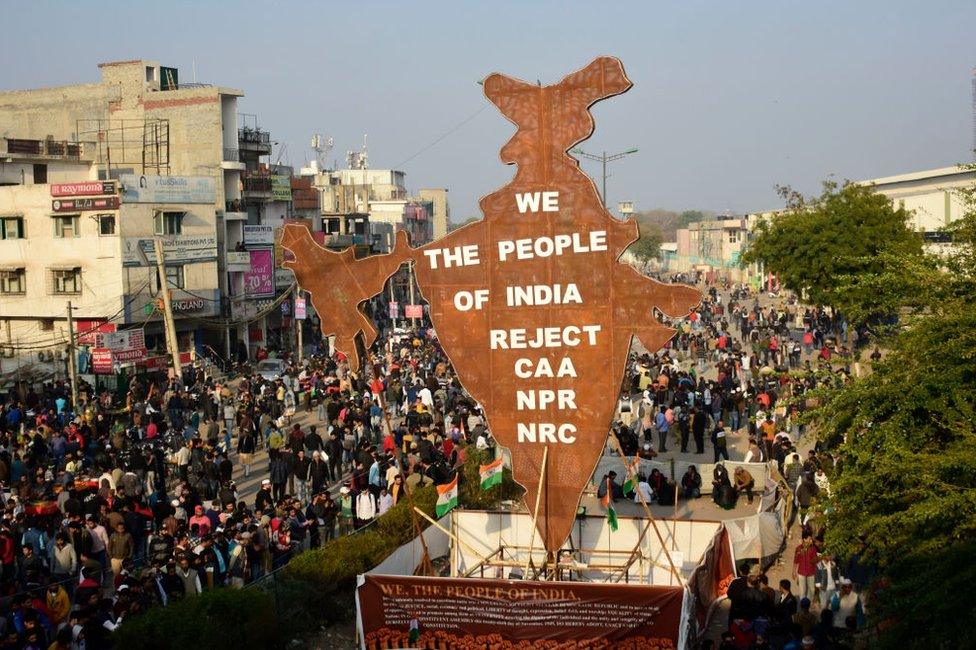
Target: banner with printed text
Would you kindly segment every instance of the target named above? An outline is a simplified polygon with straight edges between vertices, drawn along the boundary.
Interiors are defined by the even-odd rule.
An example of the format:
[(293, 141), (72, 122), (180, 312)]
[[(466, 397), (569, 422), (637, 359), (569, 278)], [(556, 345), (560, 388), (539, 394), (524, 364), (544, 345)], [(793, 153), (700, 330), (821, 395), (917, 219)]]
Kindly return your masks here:
[[(411, 576), (361, 575), (357, 592), (357, 606), (361, 632), (361, 648), (368, 650), (408, 647), (438, 649), (490, 648), (495, 649), (576, 647), (599, 648), (631, 647), (663, 650), (675, 648), (678, 641), (684, 591), (682, 587), (564, 582), (544, 582), (435, 578)], [(410, 632), (412, 622), (416, 628), (413, 641)]]

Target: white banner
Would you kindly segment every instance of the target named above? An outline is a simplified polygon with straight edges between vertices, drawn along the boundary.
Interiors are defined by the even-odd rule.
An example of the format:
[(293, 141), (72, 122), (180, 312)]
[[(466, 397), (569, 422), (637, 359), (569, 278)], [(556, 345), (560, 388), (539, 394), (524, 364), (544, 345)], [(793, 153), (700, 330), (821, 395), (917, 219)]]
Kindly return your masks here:
[[(173, 236), (161, 237), (165, 259), (166, 263), (175, 264), (199, 263), (217, 260), (217, 241), (216, 236), (177, 235)], [(154, 243), (154, 239), (136, 238), (124, 238), (122, 249), (124, 267), (145, 266), (154, 266), (156, 262)]]
[(269, 225), (243, 225), (243, 231), (244, 241), (245, 245), (270, 245), (274, 244), (274, 228)]

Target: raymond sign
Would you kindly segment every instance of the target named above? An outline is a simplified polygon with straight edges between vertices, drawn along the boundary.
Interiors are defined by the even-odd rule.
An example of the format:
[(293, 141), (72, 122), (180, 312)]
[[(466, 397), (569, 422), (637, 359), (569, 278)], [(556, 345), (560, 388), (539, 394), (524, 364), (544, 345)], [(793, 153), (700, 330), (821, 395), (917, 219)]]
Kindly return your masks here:
[[(503, 162), (518, 165), (512, 181), (481, 199), (484, 217), (419, 248), (409, 248), (402, 230), (391, 253), (355, 260), (350, 252), (337, 253), (317, 247), (307, 227), (287, 224), (282, 243), (296, 258), (285, 262), (316, 304), (331, 306), (320, 315), (324, 335), (335, 335), (335, 348), (348, 354), (355, 370), (356, 337), (361, 333), (367, 350), (376, 338), (376, 328), (355, 306), (381, 291), (387, 278), (404, 262), (413, 260), (417, 280), (439, 339), (467, 392), (483, 406), (492, 435), (511, 452), (514, 479), (526, 488), (525, 503), (534, 515), (547, 551), (559, 550), (572, 529), (580, 497), (604, 449), (633, 337), (653, 353), (661, 349), (676, 331), (655, 319), (655, 310), (672, 319), (684, 317), (701, 301), (701, 294), (692, 287), (659, 283), (618, 260), (639, 235), (635, 220), (619, 221), (604, 208), (596, 187), (567, 151), (590, 136), (595, 125), (589, 107), (600, 100), (625, 92), (631, 85), (618, 58), (602, 57), (554, 84), (543, 86), (498, 74), (490, 74), (483, 83), (484, 94), (518, 129), (502, 149)], [(547, 464), (546, 481), (541, 481), (544, 456)]]
[[(362, 649), (371, 650), (394, 648), (490, 648), (500, 650), (534, 647), (627, 648), (669, 649), (677, 647), (684, 594), (683, 587), (567, 582), (538, 582), (372, 575), (360, 575), (356, 597)], [(410, 642), (410, 624), (415, 619), (418, 624), (419, 639)]]
[(50, 191), (52, 197), (90, 196), (112, 195), (117, 193), (116, 181), (91, 181), (89, 182), (55, 184), (51, 184)]

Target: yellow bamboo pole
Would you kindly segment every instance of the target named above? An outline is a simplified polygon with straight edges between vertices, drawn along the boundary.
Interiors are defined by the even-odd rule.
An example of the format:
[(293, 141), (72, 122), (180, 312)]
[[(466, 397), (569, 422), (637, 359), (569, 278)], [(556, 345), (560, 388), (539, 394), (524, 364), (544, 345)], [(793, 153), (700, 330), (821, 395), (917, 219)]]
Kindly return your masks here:
[(535, 508), (533, 514), (532, 525), (527, 558), (525, 565), (524, 573), (525, 579), (528, 579), (528, 570), (531, 562), (537, 523), (538, 515), (542, 493), (545, 488), (545, 479), (547, 466), (548, 448), (548, 444), (544, 449), (541, 468), (539, 485), (538, 486), (535, 504)]

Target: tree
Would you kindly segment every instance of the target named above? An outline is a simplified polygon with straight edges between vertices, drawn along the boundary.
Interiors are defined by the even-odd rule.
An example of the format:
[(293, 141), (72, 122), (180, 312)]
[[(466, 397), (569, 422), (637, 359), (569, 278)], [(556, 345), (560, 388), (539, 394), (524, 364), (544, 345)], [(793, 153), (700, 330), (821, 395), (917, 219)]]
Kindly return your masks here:
[(885, 305), (915, 314), (887, 344), (889, 355), (874, 365), (872, 374), (823, 393), (822, 405), (812, 414), (821, 443), (841, 458), (831, 474), (831, 496), (828, 501), (826, 541), (830, 550), (844, 557), (857, 557), (876, 567), (882, 579), (869, 609), (879, 628), (878, 645), (921, 648), (976, 647), (976, 563), (971, 561), (976, 551), (976, 305), (972, 304), (976, 279), (976, 188), (961, 192), (967, 213), (951, 227), (952, 247), (940, 253), (913, 256), (900, 266), (893, 255), (881, 260), (882, 272), (878, 277), (848, 275), (838, 290), (846, 303), (868, 296), (872, 288), (884, 292)]
[(646, 266), (653, 260), (657, 259), (662, 241), (662, 235), (659, 229), (653, 226), (639, 223), (639, 238), (628, 249), (632, 254)]
[(758, 223), (753, 241), (742, 256), (743, 264), (761, 262), (767, 272), (776, 273), (783, 286), (806, 297), (811, 303), (841, 308), (846, 292), (839, 290), (842, 279), (876, 274), (883, 270), (882, 256), (889, 255), (898, 258), (918, 258), (922, 251), (920, 236), (912, 230), (909, 223), (910, 213), (901, 207), (895, 208), (890, 200), (869, 187), (825, 181), (821, 195), (808, 199), (786, 186), (777, 189), (787, 203), (786, 209), (769, 220)]

